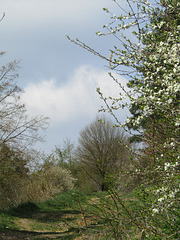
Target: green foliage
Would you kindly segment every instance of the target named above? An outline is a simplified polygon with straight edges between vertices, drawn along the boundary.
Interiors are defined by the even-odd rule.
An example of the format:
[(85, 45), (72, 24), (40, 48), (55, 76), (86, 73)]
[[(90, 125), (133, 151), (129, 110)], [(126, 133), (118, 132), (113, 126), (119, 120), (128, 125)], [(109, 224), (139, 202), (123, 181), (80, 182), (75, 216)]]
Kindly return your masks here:
[(5, 209), (12, 206), (17, 206), (21, 201), (25, 200), (26, 196), (24, 193), (25, 188), (25, 184), (27, 184), (28, 178), (28, 170), (26, 166), (27, 162), (27, 160), (21, 152), (18, 152), (7, 146), (7, 144), (1, 144), (0, 147), (0, 207), (1, 209)]

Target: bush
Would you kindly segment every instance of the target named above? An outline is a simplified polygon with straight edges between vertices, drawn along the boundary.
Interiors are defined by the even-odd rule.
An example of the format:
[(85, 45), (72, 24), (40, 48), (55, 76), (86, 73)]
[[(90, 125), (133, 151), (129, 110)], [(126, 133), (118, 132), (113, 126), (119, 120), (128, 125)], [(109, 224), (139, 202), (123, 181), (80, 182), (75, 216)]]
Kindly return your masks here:
[(58, 166), (54, 167), (53, 167), (47, 170), (46, 171), (44, 174), (44, 178), (47, 188), (47, 190), (53, 194), (60, 192), (67, 191), (67, 190), (71, 190), (73, 189), (75, 180), (71, 175), (70, 171), (66, 169), (64, 169)]
[(74, 186), (75, 180), (72, 176), (69, 170), (65, 169), (62, 168), (58, 166), (55, 166), (41, 171), (32, 175), (27, 188), (28, 195), (28, 199), (32, 201), (39, 201), (39, 202), (47, 199), (51, 197), (55, 194), (61, 192), (72, 190)]

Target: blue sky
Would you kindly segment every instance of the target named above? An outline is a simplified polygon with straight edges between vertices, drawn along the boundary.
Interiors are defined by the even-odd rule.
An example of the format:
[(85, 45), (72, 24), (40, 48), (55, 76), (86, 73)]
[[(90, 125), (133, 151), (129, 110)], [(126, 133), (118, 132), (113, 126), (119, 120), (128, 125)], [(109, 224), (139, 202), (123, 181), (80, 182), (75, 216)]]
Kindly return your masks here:
[(15, 59), (20, 60), (20, 64), (18, 84), (26, 91), (21, 98), (27, 106), (28, 111), (30, 115), (42, 115), (50, 117), (50, 124), (45, 133), (45, 138), (46, 142), (42, 144), (38, 144), (39, 149), (45, 151), (51, 151), (55, 145), (61, 145), (64, 139), (69, 138), (72, 142), (76, 143), (80, 131), (97, 116), (98, 110), (103, 103), (99, 98), (96, 92), (96, 88), (100, 87), (106, 95), (118, 94), (118, 90), (108, 75), (107, 63), (69, 42), (65, 36), (68, 35), (72, 38), (78, 38), (104, 54), (108, 55), (108, 50), (119, 43), (111, 37), (98, 37), (95, 33), (100, 30), (102, 30), (102, 26), (110, 21), (109, 16), (101, 9), (105, 7), (117, 12), (117, 7), (112, 0), (0, 0), (0, 14), (2, 15), (4, 11), (6, 15), (1, 24), (0, 28), (1, 44), (1, 51), (5, 51), (6, 55), (0, 58), (3, 64)]

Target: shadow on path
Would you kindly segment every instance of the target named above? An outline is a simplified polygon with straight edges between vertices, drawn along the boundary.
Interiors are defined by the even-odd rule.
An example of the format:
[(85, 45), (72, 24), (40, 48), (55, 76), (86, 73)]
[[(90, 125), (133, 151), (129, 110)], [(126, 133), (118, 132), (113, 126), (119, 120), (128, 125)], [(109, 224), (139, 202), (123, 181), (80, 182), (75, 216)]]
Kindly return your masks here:
[(0, 233), (0, 240), (33, 240), (58, 239), (66, 240), (75, 239), (73, 238), (79, 235), (77, 232), (75, 235), (74, 231), (62, 232), (61, 233), (57, 232), (37, 232), (27, 231), (9, 230), (5, 230), (1, 232)]

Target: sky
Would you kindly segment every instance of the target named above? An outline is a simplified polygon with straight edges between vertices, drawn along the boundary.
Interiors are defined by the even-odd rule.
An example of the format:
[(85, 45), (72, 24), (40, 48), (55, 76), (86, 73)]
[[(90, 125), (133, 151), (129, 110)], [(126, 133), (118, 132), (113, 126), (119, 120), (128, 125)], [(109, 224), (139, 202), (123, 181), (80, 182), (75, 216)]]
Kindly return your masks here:
[[(29, 115), (41, 115), (49, 117), (50, 121), (48, 129), (43, 133), (45, 136), (45, 142), (35, 146), (41, 151), (49, 152), (54, 149), (55, 145), (61, 146), (64, 140), (68, 138), (71, 142), (76, 144), (80, 131), (95, 119), (98, 114), (98, 111), (103, 103), (95, 90), (99, 86), (105, 95), (115, 96), (119, 93), (117, 87), (108, 75), (108, 70), (106, 62), (72, 43), (66, 39), (67, 34), (73, 39), (79, 39), (96, 50), (108, 56), (109, 50), (115, 45), (119, 44), (115, 38), (109, 37), (98, 37), (95, 32), (101, 31), (103, 25), (111, 21), (110, 16), (101, 9), (106, 8), (117, 13), (117, 7), (113, 0), (0, 0), (0, 17), (5, 11), (5, 18), (0, 22), (1, 50), (7, 52), (1, 59), (1, 66), (15, 59), (20, 61), (18, 85), (22, 87), (25, 91), (22, 96), (22, 101), (26, 104)], [(127, 82), (122, 77), (122, 82)], [(122, 118), (126, 116), (122, 114)]]

